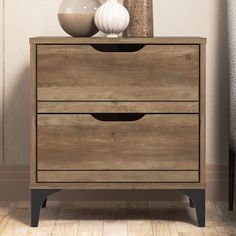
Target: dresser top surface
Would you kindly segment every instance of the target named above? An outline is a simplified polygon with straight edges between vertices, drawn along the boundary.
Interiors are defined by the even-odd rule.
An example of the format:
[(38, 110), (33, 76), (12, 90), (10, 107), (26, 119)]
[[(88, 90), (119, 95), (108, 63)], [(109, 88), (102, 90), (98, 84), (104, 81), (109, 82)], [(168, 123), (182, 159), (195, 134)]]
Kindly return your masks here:
[(205, 44), (207, 40), (206, 38), (198, 37), (122, 37), (113, 39), (109, 38), (101, 37), (87, 37), (89, 38), (83, 37), (78, 38), (66, 37), (33, 37), (35, 38), (30, 38), (30, 43), (33, 44)]

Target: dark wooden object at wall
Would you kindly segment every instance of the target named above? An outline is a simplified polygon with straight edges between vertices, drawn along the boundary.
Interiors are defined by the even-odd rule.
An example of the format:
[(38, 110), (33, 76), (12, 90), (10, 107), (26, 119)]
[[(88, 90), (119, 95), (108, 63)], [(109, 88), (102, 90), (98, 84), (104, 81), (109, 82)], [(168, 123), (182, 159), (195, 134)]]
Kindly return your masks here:
[(229, 210), (231, 210), (231, 212), (234, 208), (234, 194), (235, 178), (235, 154), (231, 149), (229, 152), (229, 178), (228, 183), (229, 183), (228, 187), (229, 191), (228, 192), (228, 196)]
[(205, 64), (205, 52), (206, 40), (202, 38), (129, 38), (108, 39), (102, 38), (51, 38), (44, 37), (31, 39), (32, 127), (31, 189), (32, 193), (32, 226), (37, 226), (41, 206), (45, 207), (47, 196), (61, 189), (168, 189), (177, 190), (185, 194), (190, 198), (191, 204), (196, 210), (199, 226), (205, 226)]

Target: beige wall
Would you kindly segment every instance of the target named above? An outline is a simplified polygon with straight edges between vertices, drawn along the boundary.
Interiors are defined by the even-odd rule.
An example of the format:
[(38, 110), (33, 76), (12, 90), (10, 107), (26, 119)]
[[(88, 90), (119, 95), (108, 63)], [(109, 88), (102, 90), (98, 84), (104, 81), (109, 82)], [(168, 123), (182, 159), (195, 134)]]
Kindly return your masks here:
[(4, 65), (3, 56), (3, 46), (4, 48), (3, 41), (3, 5), (1, 1), (0, 2), (0, 164), (2, 164), (3, 160), (3, 63)]
[[(32, 36), (47, 35), (64, 35), (57, 22), (56, 14), (59, 2), (58, 0), (0, 0), (0, 112), (0, 163), (3, 158), (2, 154), (4, 149), (4, 164), (28, 164), (29, 160), (29, 86), (30, 82), (29, 75), (29, 49), (28, 38)], [(207, 163), (212, 164), (222, 163), (227, 160), (227, 84), (226, 41), (226, 0), (154, 0), (155, 30), (155, 35), (176, 35), (180, 36), (191, 35), (196, 35), (203, 36), (208, 38), (207, 56)], [(4, 100), (4, 129), (1, 127), (3, 114), (2, 106)], [(3, 30), (3, 15), (5, 24)], [(1, 139), (4, 135), (4, 141)]]

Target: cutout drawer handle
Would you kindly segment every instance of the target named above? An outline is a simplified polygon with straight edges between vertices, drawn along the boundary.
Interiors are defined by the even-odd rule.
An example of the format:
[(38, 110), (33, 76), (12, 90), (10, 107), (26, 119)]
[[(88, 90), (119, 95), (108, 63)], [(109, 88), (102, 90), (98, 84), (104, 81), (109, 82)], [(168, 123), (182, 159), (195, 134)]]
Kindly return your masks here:
[(96, 50), (100, 52), (137, 52), (144, 48), (146, 46), (143, 44), (111, 44), (113, 45), (105, 44), (92, 44), (91, 46)]
[(100, 121), (106, 121), (111, 122), (111, 121), (115, 122), (122, 121), (136, 121), (142, 119), (145, 115), (146, 114), (138, 113), (95, 113), (91, 114), (94, 118)]

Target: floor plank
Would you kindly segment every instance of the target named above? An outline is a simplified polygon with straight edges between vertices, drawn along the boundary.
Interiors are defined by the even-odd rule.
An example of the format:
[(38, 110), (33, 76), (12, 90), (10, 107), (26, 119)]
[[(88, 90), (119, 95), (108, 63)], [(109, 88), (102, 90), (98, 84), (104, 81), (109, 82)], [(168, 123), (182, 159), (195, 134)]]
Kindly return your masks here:
[(64, 235), (77, 236), (78, 234), (79, 222), (78, 218), (78, 214), (77, 209), (67, 209), (61, 208), (59, 212), (59, 214), (53, 230), (52, 236), (66, 236)]
[(42, 208), (41, 210), (39, 224), (37, 228), (30, 228), (29, 226), (28, 235), (26, 236), (31, 235), (36, 235), (40, 232), (39, 236), (45, 236), (52, 235), (54, 229), (56, 224), (59, 212), (59, 209), (60, 208), (47, 206), (47, 208)]
[(216, 230), (215, 228), (211, 227), (206, 227), (202, 229), (203, 233), (204, 236), (219, 236), (219, 235)]
[(104, 202), (88, 202), (85, 204), (82, 203), (77, 206), (79, 206), (78, 210), (79, 218), (79, 235), (102, 235), (103, 230), (104, 216)]
[(128, 219), (128, 234), (129, 236), (132, 235), (132, 236), (137, 235), (141, 235), (154, 236), (151, 218), (149, 207), (147, 202), (129, 202), (128, 205), (127, 217)]
[(125, 202), (106, 202), (104, 205), (104, 217), (103, 232), (103, 236), (128, 236), (128, 224), (126, 216), (127, 214), (127, 203)]
[(103, 232), (80, 232), (79, 231), (78, 236), (102, 236), (103, 234)]
[(1, 236), (26, 236), (28, 231), (27, 218), (27, 209), (23, 208), (17, 208), (10, 216), (10, 218), (6, 226), (1, 234)]
[(123, 220), (105, 220), (104, 223), (103, 232), (103, 236), (128, 236), (127, 221)]
[(12, 215), (14, 212), (16, 208), (17, 204), (17, 202), (0, 202), (0, 236), (6, 227), (8, 223), (12, 217)]
[(189, 207), (189, 204), (177, 203), (179, 202), (173, 203), (167, 202), (163, 205), (159, 202), (153, 202), (148, 204), (151, 211), (153, 220), (152, 222), (154, 234), (155, 236), (164, 235), (203, 235), (202, 229), (196, 226), (196, 218), (194, 209)]

